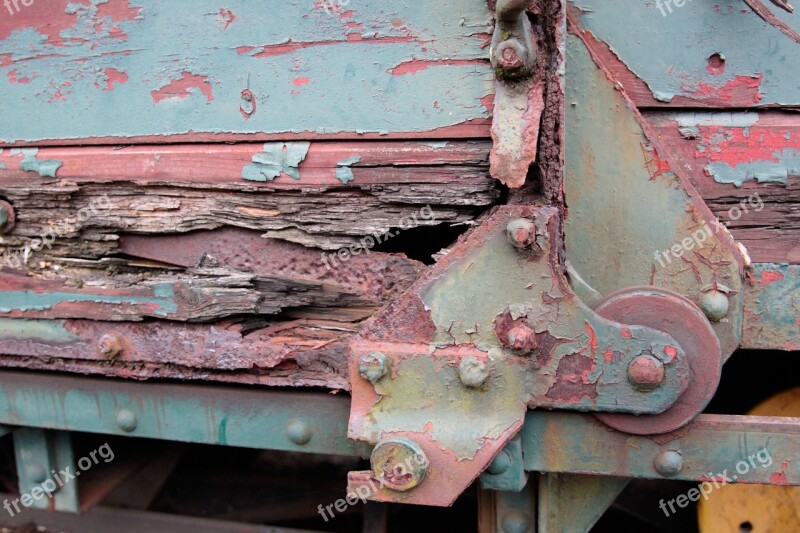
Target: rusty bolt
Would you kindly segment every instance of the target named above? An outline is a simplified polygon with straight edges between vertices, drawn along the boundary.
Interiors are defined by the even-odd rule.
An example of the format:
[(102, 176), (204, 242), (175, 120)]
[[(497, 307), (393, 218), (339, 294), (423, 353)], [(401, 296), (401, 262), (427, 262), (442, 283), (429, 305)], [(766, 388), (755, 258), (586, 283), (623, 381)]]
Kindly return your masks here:
[(499, 44), (496, 52), (497, 66), (506, 71), (514, 71), (520, 69), (525, 66), (527, 55), (525, 48), (519, 40), (512, 38)]
[(728, 314), (729, 308), (729, 301), (727, 295), (718, 290), (711, 290), (705, 293), (701, 301), (701, 309), (710, 321), (715, 322), (719, 322)]
[(655, 469), (662, 475), (666, 477), (673, 477), (679, 473), (683, 467), (682, 455), (678, 451), (672, 450), (668, 450), (659, 453), (654, 460)]
[(412, 440), (400, 437), (383, 440), (376, 445), (371, 455), (371, 466), (373, 474), (377, 479), (381, 480), (381, 484), (393, 490), (402, 492), (410, 490), (420, 484), (425, 478), (429, 465), (429, 461), (421, 447)]
[(663, 362), (652, 355), (640, 355), (631, 362), (628, 368), (628, 374), (630, 382), (639, 390), (644, 391), (651, 391), (658, 387), (663, 381), (665, 374)]
[(359, 373), (361, 377), (372, 383), (375, 383), (388, 374), (391, 364), (391, 360), (384, 354), (378, 352), (374, 352), (359, 359)]
[(480, 387), (486, 380), (489, 376), (489, 369), (486, 363), (472, 356), (467, 356), (460, 361), (459, 368), (459, 375), (462, 382), (465, 386), (475, 388)]
[(110, 334), (106, 334), (101, 337), (98, 342), (98, 348), (101, 353), (109, 358), (114, 358), (122, 352), (123, 347), (120, 339), (116, 335)]
[(508, 335), (508, 347), (514, 350), (523, 351), (521, 352), (529, 353), (536, 349), (538, 345), (536, 334), (527, 324), (518, 324), (509, 330)]
[(4, 201), (0, 200), (0, 234), (5, 234), (11, 231), (15, 224), (15, 213), (12, 205)]
[(520, 250), (528, 249), (535, 243), (537, 234), (535, 225), (533, 221), (526, 219), (516, 219), (509, 223), (507, 227), (507, 233), (509, 240), (514, 247)]

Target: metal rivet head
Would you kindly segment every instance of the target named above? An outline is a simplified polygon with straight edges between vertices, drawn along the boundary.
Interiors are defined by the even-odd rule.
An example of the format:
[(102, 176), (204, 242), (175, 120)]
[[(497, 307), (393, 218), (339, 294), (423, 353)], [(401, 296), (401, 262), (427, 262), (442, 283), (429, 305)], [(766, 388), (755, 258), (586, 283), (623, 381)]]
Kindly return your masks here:
[(424, 480), (429, 466), (429, 462), (422, 448), (412, 440), (400, 437), (383, 440), (378, 443), (371, 454), (371, 467), (374, 476), (382, 481), (385, 486), (393, 490), (402, 492), (410, 490), (418, 485)]
[(716, 290), (711, 290), (703, 295), (700, 307), (708, 319), (713, 322), (718, 322), (727, 316), (729, 309), (730, 303), (727, 295), (720, 291)]
[(525, 513), (519, 510), (511, 510), (505, 514), (502, 520), (502, 528), (505, 533), (525, 533), (529, 531), (531, 527), (531, 521), (529, 516)]
[(286, 430), (286, 434), (290, 441), (298, 445), (305, 445), (312, 439), (313, 433), (306, 421), (294, 419), (287, 424)]
[(47, 472), (44, 466), (38, 462), (36, 463), (31, 463), (27, 465), (25, 470), (28, 478), (32, 483), (37, 484), (41, 484), (46, 480), (47, 476)]
[(106, 334), (101, 337), (98, 342), (98, 348), (101, 353), (106, 356), (112, 358), (120, 354), (123, 348), (121, 341), (116, 335)]
[(509, 223), (507, 227), (507, 235), (509, 240), (514, 247), (520, 250), (528, 249), (535, 243), (536, 237), (536, 228), (533, 221), (526, 219), (516, 219)]
[(680, 452), (673, 450), (669, 450), (658, 453), (654, 461), (654, 465), (657, 472), (666, 477), (673, 477), (679, 473), (680, 473), (683, 467), (683, 461)]
[(494, 475), (498, 475), (502, 474), (506, 472), (510, 469), (512, 463), (510, 453), (506, 450), (502, 450), (495, 458), (490, 464), (487, 469), (487, 472)]
[(535, 333), (532, 328), (525, 324), (518, 324), (509, 330), (508, 335), (508, 347), (514, 350), (529, 353), (536, 349), (538, 345), (538, 341)]
[(462, 359), (459, 365), (459, 376), (462, 382), (465, 386), (475, 388), (479, 387), (486, 381), (489, 376), (489, 368), (486, 363), (472, 356), (467, 356)]
[(665, 374), (664, 365), (662, 361), (651, 355), (640, 355), (631, 362), (628, 368), (628, 376), (630, 381), (638, 390), (645, 391), (651, 391), (658, 387), (663, 381)]
[(372, 353), (361, 357), (359, 361), (359, 372), (360, 376), (373, 384), (388, 374), (391, 364), (391, 360), (384, 354), (377, 352)]
[(0, 200), (0, 234), (4, 234), (10, 232), (13, 228), (15, 224), (15, 213), (12, 205), (4, 201)]
[(124, 431), (129, 433), (134, 431), (137, 427), (138, 422), (135, 413), (129, 409), (124, 408), (117, 411), (116, 421), (118, 428)]

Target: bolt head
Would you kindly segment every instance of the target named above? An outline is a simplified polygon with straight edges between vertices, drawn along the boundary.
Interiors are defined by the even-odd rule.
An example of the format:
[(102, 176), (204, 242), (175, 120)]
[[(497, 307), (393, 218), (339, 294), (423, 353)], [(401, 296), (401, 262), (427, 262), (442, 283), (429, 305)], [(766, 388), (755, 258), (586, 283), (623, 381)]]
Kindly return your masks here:
[(628, 368), (628, 374), (630, 382), (639, 390), (644, 391), (651, 391), (658, 387), (663, 381), (665, 376), (664, 363), (652, 355), (640, 355), (631, 362)]
[(138, 423), (136, 415), (131, 409), (124, 408), (117, 411), (116, 421), (118, 428), (127, 433), (133, 432), (137, 427)]
[(420, 446), (412, 440), (400, 437), (384, 439), (377, 444), (371, 455), (371, 467), (374, 476), (382, 481), (388, 489), (404, 492), (410, 490), (419, 485), (425, 479), (429, 466), (429, 460)]
[(666, 477), (673, 477), (679, 473), (683, 467), (682, 455), (678, 451), (672, 450), (668, 450), (659, 453), (654, 460), (654, 465), (657, 472)]
[(701, 301), (701, 309), (710, 321), (715, 322), (721, 321), (728, 314), (730, 302), (727, 295), (717, 290), (711, 290), (704, 295)]
[(313, 436), (313, 432), (307, 423), (303, 420), (293, 419), (287, 425), (286, 430), (286, 434), (290, 441), (298, 445), (304, 445), (309, 443)]
[(518, 324), (509, 330), (508, 335), (508, 347), (514, 350), (530, 353), (537, 348), (538, 344), (536, 333), (527, 324)]
[(502, 450), (495, 458), (490, 464), (487, 469), (488, 472), (493, 475), (498, 475), (502, 474), (506, 472), (510, 469), (512, 463), (510, 453), (506, 450)]
[(459, 365), (459, 375), (462, 382), (465, 386), (475, 388), (480, 387), (486, 381), (489, 376), (489, 368), (486, 363), (472, 356), (469, 356), (462, 359)]
[(361, 357), (359, 361), (359, 373), (361, 377), (372, 383), (375, 383), (388, 374), (391, 364), (391, 360), (384, 354), (377, 352), (372, 353)]
[(501, 523), (504, 533), (526, 533), (531, 530), (531, 520), (529, 516), (523, 512), (517, 509), (515, 509), (507, 512), (504, 516)]
[(9, 232), (13, 229), (15, 222), (15, 215), (13, 207), (12, 205), (4, 201), (0, 200), (0, 234), (5, 234)]
[(499, 44), (496, 52), (497, 66), (507, 71), (513, 71), (524, 67), (527, 54), (524, 46), (516, 38), (511, 38)]
[(98, 342), (98, 350), (104, 355), (108, 357), (115, 357), (120, 354), (123, 348), (121, 341), (116, 335), (106, 334), (101, 337)]
[(537, 234), (535, 225), (533, 221), (526, 219), (516, 219), (509, 223), (507, 227), (507, 235), (509, 240), (514, 247), (520, 250), (530, 249), (536, 241)]

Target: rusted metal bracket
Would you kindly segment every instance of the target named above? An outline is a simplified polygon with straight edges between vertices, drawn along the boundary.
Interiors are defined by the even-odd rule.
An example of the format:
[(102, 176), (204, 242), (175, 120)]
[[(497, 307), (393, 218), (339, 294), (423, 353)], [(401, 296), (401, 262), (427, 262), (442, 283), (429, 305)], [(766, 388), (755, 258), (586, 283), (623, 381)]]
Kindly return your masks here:
[(491, 132), (494, 144), (490, 158), (491, 175), (509, 187), (516, 188), (524, 184), (529, 166), (535, 159), (537, 151), (540, 118), (544, 109), (544, 83), (537, 75), (537, 48), (531, 24), (526, 11), (527, 0), (497, 0), (497, 18), (489, 57), (497, 75), (492, 128)]
[(520, 428), (528, 407), (643, 414), (664, 412), (680, 398), (690, 383), (689, 356), (674, 336), (644, 325), (627, 325), (605, 319), (585, 305), (570, 288), (558, 251), (561, 246), (559, 210), (550, 207), (504, 206), (460, 242), (407, 293), (377, 315), (351, 344), (350, 375), (352, 398), (349, 437), (378, 444), (372, 458), (372, 471), (350, 473), (349, 492), (367, 495), (372, 500), (448, 506), (493, 461)]

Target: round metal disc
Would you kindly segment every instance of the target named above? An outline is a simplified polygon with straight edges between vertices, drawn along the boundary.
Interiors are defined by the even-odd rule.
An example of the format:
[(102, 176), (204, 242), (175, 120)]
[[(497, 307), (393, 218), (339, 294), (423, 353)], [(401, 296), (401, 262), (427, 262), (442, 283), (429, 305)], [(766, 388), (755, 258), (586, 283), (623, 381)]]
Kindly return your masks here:
[(720, 343), (710, 323), (699, 308), (683, 296), (657, 287), (633, 287), (614, 293), (603, 300), (594, 309), (602, 317), (622, 324), (645, 326), (667, 333), (677, 341), (688, 356), (690, 369), (690, 381), (688, 387), (673, 405), (663, 412), (655, 415), (642, 415), (599, 413), (597, 417), (612, 428), (628, 433), (642, 435), (666, 433), (684, 426), (703, 410), (715, 393), (721, 377), (722, 361)]

